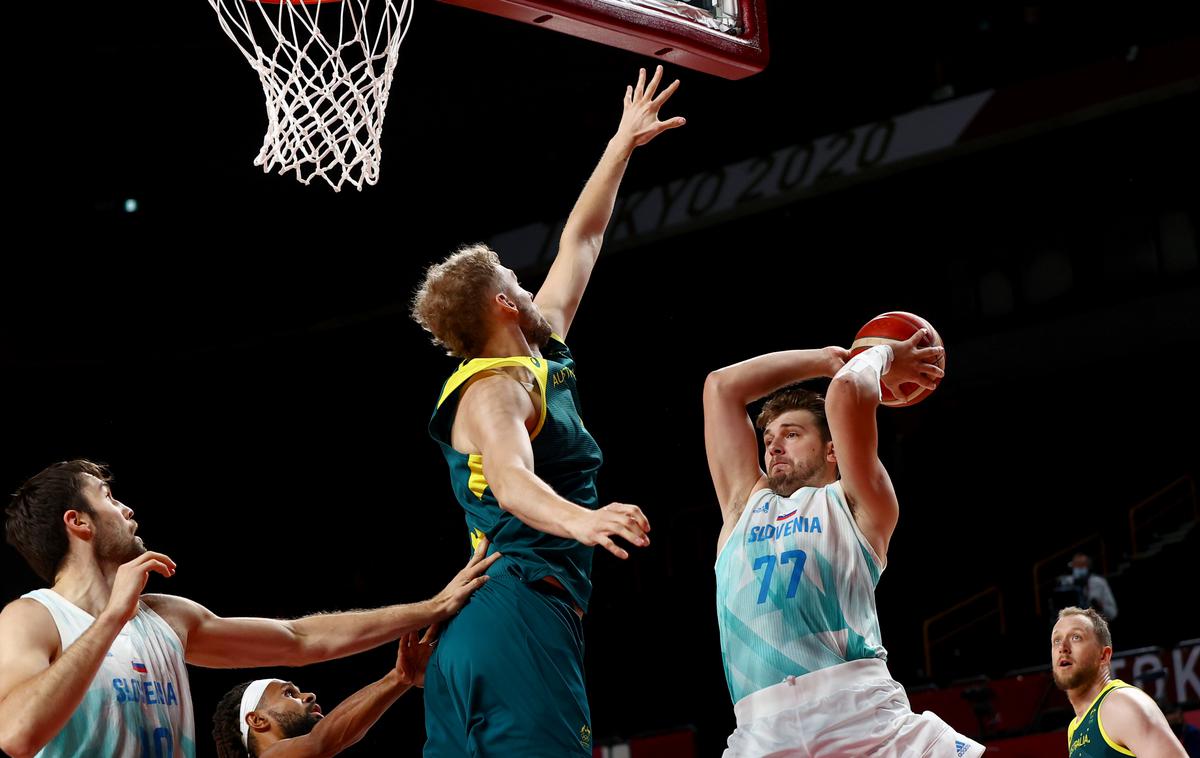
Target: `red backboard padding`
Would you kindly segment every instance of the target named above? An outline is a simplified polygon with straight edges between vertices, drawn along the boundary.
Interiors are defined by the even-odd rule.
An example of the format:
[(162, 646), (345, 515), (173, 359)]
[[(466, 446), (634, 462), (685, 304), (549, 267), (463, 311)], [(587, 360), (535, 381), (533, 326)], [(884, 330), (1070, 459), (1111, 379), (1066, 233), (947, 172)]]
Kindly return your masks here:
[(665, 64), (673, 64), (731, 79), (741, 79), (764, 69), (769, 57), (766, 29), (765, 0), (741, 0), (739, 7), (741, 33), (737, 36), (714, 31), (695, 23), (660, 13), (644, 12), (632, 7), (599, 0), (440, 0), (448, 3), (532, 24), (593, 41), (643, 54)]

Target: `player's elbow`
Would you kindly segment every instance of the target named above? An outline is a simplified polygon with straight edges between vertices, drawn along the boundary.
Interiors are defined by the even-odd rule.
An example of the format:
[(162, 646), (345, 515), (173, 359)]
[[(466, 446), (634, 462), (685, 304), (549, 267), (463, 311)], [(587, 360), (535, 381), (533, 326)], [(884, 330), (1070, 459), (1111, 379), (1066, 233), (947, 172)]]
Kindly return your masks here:
[(878, 388), (872, 388), (865, 379), (861, 378), (858, 374), (850, 372), (841, 372), (831, 380), (827, 393), (826, 399), (827, 413), (834, 415), (836, 411), (844, 407), (853, 407), (878, 399)]
[(17, 719), (5, 719), (5, 723), (0, 725), (0, 751), (15, 758), (27, 758), (36, 754), (41, 745), (35, 743), (34, 736), (27, 726), (17, 723)]
[(582, 255), (595, 257), (599, 252), (604, 240), (604, 236), (607, 226), (607, 218), (579, 218), (573, 215), (566, 223), (560, 236), (560, 250), (572, 250)]
[(726, 369), (718, 369), (709, 373), (705, 381), (703, 389), (703, 402), (706, 407), (713, 407), (722, 402), (728, 402), (732, 394), (734, 383)]

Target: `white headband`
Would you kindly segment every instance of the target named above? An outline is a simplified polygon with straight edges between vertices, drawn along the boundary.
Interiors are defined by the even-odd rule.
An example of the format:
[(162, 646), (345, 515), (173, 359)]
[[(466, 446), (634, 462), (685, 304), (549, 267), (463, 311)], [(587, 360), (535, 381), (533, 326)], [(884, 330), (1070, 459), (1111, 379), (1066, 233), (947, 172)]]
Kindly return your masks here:
[(248, 736), (249, 726), (246, 720), (247, 714), (257, 709), (258, 704), (266, 688), (270, 683), (277, 682), (283, 684), (282, 680), (274, 679), (261, 679), (252, 682), (247, 686), (241, 699), (240, 708), (240, 731), (243, 744), (248, 750)]

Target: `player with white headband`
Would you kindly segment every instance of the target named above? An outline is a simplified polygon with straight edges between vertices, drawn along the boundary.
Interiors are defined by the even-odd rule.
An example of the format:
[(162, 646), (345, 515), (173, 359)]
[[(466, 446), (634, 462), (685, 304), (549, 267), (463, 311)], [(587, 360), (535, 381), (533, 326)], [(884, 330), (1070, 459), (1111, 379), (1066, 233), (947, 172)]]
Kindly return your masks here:
[(219, 758), (309, 758), (313, 756), (334, 756), (360, 740), (390, 706), (412, 686), (423, 686), (425, 669), (434, 643), (427, 639), (419, 639), (414, 631), (401, 638), (395, 667), (379, 680), (361, 689), (325, 716), (312, 692), (302, 692), (294, 683), (277, 679), (261, 679), (239, 685), (228, 692), (217, 707), (213, 721), (213, 736)]

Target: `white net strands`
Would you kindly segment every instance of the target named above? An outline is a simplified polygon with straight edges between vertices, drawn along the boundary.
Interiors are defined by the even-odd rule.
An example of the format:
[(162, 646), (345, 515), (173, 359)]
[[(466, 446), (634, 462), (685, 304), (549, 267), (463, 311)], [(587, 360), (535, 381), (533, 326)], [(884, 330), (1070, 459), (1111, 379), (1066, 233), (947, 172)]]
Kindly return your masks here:
[(304, 185), (319, 177), (338, 192), (346, 182), (361, 190), (364, 183), (372, 185), (378, 182), (381, 157), (381, 135), (387, 102), (400, 46), (411, 22), (415, 0), (321, 0), (270, 2), (255, 0), (209, 0), (221, 25), (259, 75), (266, 100), (268, 126), (261, 150), (253, 162), (266, 172), (291, 173)]

